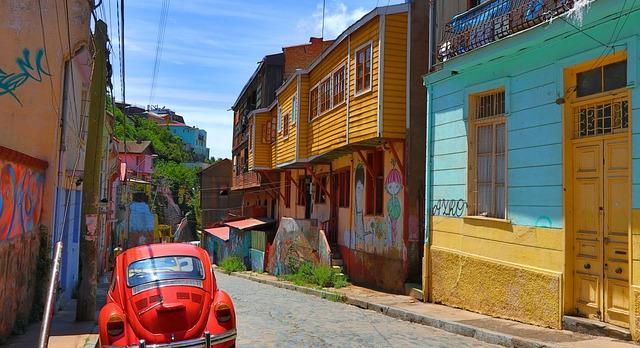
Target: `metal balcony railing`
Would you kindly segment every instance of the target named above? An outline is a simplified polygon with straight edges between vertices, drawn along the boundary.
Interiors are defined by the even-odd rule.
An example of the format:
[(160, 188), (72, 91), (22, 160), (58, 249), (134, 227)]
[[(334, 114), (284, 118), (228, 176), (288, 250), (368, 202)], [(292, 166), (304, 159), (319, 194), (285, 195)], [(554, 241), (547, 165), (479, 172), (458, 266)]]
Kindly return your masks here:
[(443, 61), (486, 45), (501, 38), (508, 36), (531, 27), (548, 20), (565, 12), (572, 8), (575, 0), (493, 0), (482, 4), (454, 17), (444, 28), (443, 37), (437, 52), (439, 61)]

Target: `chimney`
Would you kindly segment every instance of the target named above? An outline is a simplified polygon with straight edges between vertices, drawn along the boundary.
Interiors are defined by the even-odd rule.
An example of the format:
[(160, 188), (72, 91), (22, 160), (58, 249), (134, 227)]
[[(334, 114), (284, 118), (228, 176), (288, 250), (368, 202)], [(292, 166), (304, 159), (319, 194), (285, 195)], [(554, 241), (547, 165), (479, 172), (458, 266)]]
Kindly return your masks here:
[(315, 37), (310, 37), (310, 40), (309, 40), (312, 45), (321, 44), (322, 44), (323, 40), (323, 38)]

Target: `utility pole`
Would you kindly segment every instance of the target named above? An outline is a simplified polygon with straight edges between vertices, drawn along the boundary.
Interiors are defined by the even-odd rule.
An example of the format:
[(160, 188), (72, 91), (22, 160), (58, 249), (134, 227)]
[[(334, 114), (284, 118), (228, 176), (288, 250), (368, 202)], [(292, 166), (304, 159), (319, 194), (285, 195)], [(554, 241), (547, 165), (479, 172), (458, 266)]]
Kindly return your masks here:
[[(97, 238), (99, 234), (98, 211), (97, 207), (100, 187), (100, 177), (102, 162), (105, 112), (106, 84), (106, 55), (107, 27), (105, 22), (97, 21), (95, 29), (94, 42), (96, 51), (94, 56), (90, 100), (87, 144), (85, 161), (82, 202), (80, 252), (80, 284), (76, 312), (76, 321), (95, 321), (96, 303), (97, 273)], [(88, 230), (87, 221), (88, 216), (93, 226), (92, 231)]]

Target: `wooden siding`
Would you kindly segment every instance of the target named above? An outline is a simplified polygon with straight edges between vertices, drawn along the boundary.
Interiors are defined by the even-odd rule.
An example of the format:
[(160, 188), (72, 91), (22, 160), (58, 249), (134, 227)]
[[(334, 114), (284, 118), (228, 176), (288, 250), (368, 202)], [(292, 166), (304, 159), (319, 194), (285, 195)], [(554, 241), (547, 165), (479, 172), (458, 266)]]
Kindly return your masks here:
[(272, 143), (264, 143), (264, 134), (266, 127), (266, 123), (271, 120), (271, 112), (264, 112), (254, 114), (255, 122), (255, 130), (253, 136), (253, 147), (249, 154), (249, 170), (253, 170), (255, 168), (271, 168), (271, 159)]
[(291, 119), (289, 121), (289, 132), (287, 137), (284, 136), (284, 117), (287, 116), (291, 118), (292, 105), (292, 98), (297, 92), (297, 82), (294, 80), (282, 91), (277, 96), (279, 106), (280, 106), (283, 119), (281, 120), (282, 124), (282, 129), (277, 134), (277, 145), (278, 151), (276, 161), (278, 165), (280, 165), (295, 160), (296, 152), (296, 130), (297, 126), (291, 123)]
[(407, 13), (400, 13), (387, 16), (385, 22), (384, 47), (383, 100), (383, 136), (389, 138), (404, 138), (406, 127), (407, 73), (407, 40), (408, 28)]
[[(349, 143), (354, 143), (370, 139), (377, 137), (378, 125), (378, 105), (379, 39), (379, 17), (376, 17), (353, 33), (350, 38), (351, 46), (349, 77), (350, 84), (349, 89), (350, 99), (349, 122)], [(372, 76), (371, 91), (355, 97), (355, 52), (357, 48), (371, 41), (372, 43)]]
[[(327, 111), (311, 120), (309, 127), (310, 131), (308, 136), (310, 156), (319, 155), (340, 147), (346, 144), (346, 102)], [(309, 77), (309, 88), (306, 92), (306, 97), (308, 100), (310, 90), (329, 75), (337, 68), (346, 63), (347, 59), (347, 53), (348, 43), (345, 39), (328, 55), (308, 73)]]
[(298, 129), (299, 134), (298, 147), (298, 160), (301, 161), (309, 157), (310, 149), (310, 126), (308, 121), (309, 117), (309, 76), (305, 74), (300, 76), (300, 92), (298, 97), (300, 101)]

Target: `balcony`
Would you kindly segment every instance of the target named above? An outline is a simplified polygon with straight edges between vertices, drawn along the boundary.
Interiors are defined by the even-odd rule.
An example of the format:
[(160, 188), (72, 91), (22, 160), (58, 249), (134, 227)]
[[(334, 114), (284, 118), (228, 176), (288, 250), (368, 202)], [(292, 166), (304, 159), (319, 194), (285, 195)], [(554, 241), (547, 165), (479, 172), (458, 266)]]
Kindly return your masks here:
[(438, 59), (442, 62), (461, 54), (465, 53), (486, 45), (492, 42), (529, 28), (548, 20), (565, 12), (572, 8), (575, 0), (492, 0), (477, 6), (453, 18), (445, 27), (442, 40), (438, 48)]
[(261, 179), (260, 174), (250, 171), (251, 172), (246, 172), (235, 175), (232, 176), (232, 185), (231, 190), (240, 190), (250, 188), (259, 187), (261, 184)]

